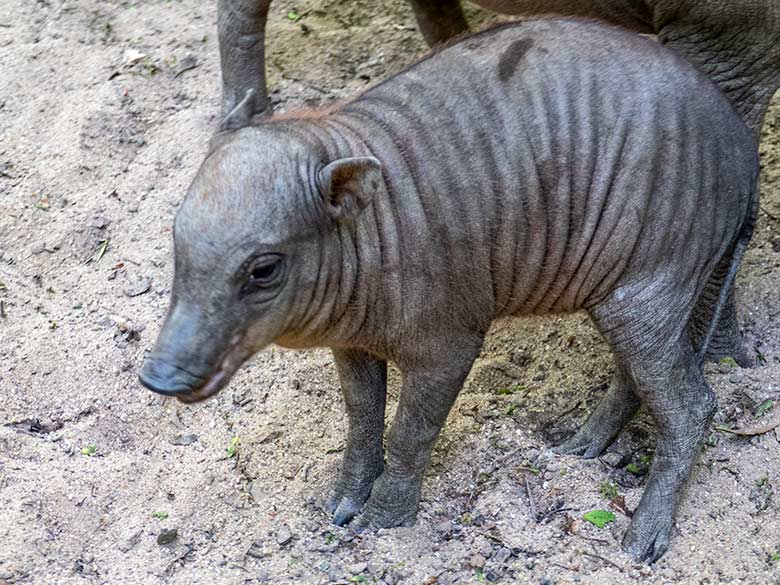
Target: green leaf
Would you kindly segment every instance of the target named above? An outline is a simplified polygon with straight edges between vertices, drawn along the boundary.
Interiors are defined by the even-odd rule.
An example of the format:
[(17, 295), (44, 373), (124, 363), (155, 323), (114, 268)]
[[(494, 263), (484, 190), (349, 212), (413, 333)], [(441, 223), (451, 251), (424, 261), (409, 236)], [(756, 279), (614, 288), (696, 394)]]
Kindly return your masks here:
[(599, 487), (599, 491), (603, 498), (609, 501), (613, 500), (615, 498), (619, 495), (619, 491), (617, 486), (614, 482), (608, 481), (603, 481)]
[(152, 517), (161, 520), (167, 519), (169, 515), (167, 512), (163, 511), (156, 511), (152, 513)]
[(770, 561), (772, 562), (776, 562), (780, 561), (780, 551), (779, 551), (772, 553), (770, 556)]
[(90, 457), (95, 455), (97, 451), (97, 447), (94, 445), (89, 445), (84, 447), (80, 450), (82, 455), (90, 456)]
[(647, 472), (647, 467), (637, 465), (633, 463), (629, 463), (626, 467), (626, 471), (633, 474), (638, 476), (643, 475)]
[(496, 390), (496, 394), (501, 395), (511, 395), (515, 393), (520, 391), (525, 390), (525, 386), (522, 384), (517, 384), (510, 387), (504, 388), (499, 388)]
[(605, 510), (592, 510), (583, 515), (583, 519), (599, 528), (603, 528), (606, 524), (615, 521), (615, 516), (612, 512)]
[(238, 451), (239, 439), (238, 435), (231, 438), (230, 444), (227, 449), (228, 458), (232, 458), (236, 456)]
[(109, 240), (101, 240), (98, 245), (94, 258), (94, 262), (97, 263), (102, 259), (106, 252), (109, 244)]
[(289, 11), (286, 16), (290, 21), (296, 22), (302, 18), (302, 15), (294, 11)]
[(764, 414), (771, 409), (775, 405), (774, 400), (768, 399), (762, 403), (756, 408), (754, 416), (758, 418)]
[(737, 367), (737, 364), (735, 360), (731, 357), (724, 357), (719, 360), (719, 364), (722, 365), (732, 367)]

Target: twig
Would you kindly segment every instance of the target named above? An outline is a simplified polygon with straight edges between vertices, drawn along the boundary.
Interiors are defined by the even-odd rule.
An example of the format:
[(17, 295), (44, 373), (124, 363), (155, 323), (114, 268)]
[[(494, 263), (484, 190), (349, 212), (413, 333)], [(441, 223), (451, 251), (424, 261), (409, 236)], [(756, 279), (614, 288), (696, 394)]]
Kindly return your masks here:
[(539, 550), (531, 550), (520, 547), (516, 547), (512, 546), (500, 537), (487, 531), (479, 530), (475, 530), (475, 532), (497, 543), (510, 550), (512, 555), (516, 557), (521, 553), (530, 556), (537, 556), (543, 553), (545, 551)]
[(193, 63), (193, 64), (186, 66), (182, 68), (174, 74), (173, 78), (175, 79), (182, 75), (182, 74), (186, 72), (194, 69), (198, 67), (198, 63)]
[(599, 554), (587, 552), (588, 551), (581, 551), (582, 554), (590, 557), (598, 559), (616, 568), (621, 572), (625, 572), (625, 570), (622, 566)]
[(535, 505), (528, 480), (526, 478), (525, 484), (527, 495), (529, 502), (529, 506), (533, 519), (537, 522), (537, 514)]
[(780, 426), (780, 420), (766, 425), (748, 429), (730, 429), (721, 425), (716, 426), (713, 430), (731, 434), (746, 437), (750, 437), (767, 433)]
[(552, 420), (548, 422), (546, 426), (550, 426), (558, 422), (572, 412), (581, 406), (582, 402), (580, 399), (574, 406), (560, 414)]
[(584, 536), (584, 535), (579, 533), (579, 532), (574, 533), (579, 537), (587, 541), (596, 542), (603, 544), (609, 544), (609, 541), (606, 540), (593, 537)]
[(775, 221), (780, 221), (780, 218), (779, 218), (768, 211), (767, 210), (764, 206), (760, 206), (760, 210), (770, 218)]
[(512, 458), (523, 450), (524, 450), (524, 447), (520, 447), (515, 449), (504, 455), (496, 459), (495, 463), (494, 468), (496, 468), (507, 461)]
[(572, 572), (579, 572), (579, 567), (577, 566), (568, 566), (564, 564), (555, 562), (553, 561), (549, 561), (549, 564)]
[(13, 26), (13, 25), (5, 23), (0, 23), (0, 27), (3, 28), (12, 28)]
[(498, 536), (491, 533), (487, 531), (480, 530), (476, 530), (477, 533), (482, 535), (489, 539), (493, 540), (493, 541), (498, 543), (511, 550), (512, 547), (508, 545), (505, 541)]

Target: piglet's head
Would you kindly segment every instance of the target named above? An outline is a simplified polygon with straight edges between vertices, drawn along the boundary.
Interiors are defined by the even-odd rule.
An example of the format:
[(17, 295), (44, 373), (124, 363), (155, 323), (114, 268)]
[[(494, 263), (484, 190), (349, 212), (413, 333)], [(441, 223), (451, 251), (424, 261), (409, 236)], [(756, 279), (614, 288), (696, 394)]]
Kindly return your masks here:
[(240, 366), (255, 352), (301, 328), (306, 321), (316, 317), (317, 292), (325, 279), (339, 276), (327, 273), (337, 254), (339, 225), (354, 220), (384, 184), (379, 160), (369, 156), (327, 159), (321, 150), (269, 123), (234, 131), (214, 148), (199, 170), (176, 216), (174, 228), (175, 273), (169, 309), (153, 352), (147, 357), (139, 377), (142, 384), (151, 390), (190, 402), (207, 399), (226, 385)]

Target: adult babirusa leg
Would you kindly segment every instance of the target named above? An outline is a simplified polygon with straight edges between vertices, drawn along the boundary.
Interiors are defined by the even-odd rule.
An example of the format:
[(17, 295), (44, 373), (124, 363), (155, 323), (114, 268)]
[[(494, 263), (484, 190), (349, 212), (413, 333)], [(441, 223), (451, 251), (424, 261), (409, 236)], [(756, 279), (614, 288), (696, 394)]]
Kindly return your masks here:
[(606, 394), (585, 422), (574, 435), (554, 449), (557, 453), (580, 455), (587, 459), (598, 457), (612, 442), (628, 422), (636, 413), (640, 406), (640, 402), (633, 389), (633, 383), (618, 362), (612, 381)]
[(409, 0), (415, 14), (419, 28), (428, 45), (432, 47), (462, 33), (467, 32), (469, 28), (459, 0)]
[(355, 521), (355, 528), (387, 528), (414, 524), (420, 498), (423, 475), (430, 461), (433, 448), (451, 407), (481, 348), (482, 336), (478, 339), (448, 340), (448, 350), (431, 362), (410, 368), (402, 368), (403, 381), (399, 404), (388, 439), (387, 461), (384, 471), (374, 483), (370, 497), (362, 513)]
[(382, 473), (384, 466), (383, 441), (387, 375), (387, 363), (362, 351), (350, 350), (333, 350), (348, 417), (348, 436), (339, 474), (326, 505), (336, 525), (344, 525), (358, 513), (369, 496), (373, 482)]
[(271, 0), (218, 0), (218, 30), (222, 77), (222, 89), (223, 93), (222, 110), (223, 117), (230, 113), (244, 98), (249, 90), (255, 90), (253, 113), (270, 112), (265, 73), (265, 26)]

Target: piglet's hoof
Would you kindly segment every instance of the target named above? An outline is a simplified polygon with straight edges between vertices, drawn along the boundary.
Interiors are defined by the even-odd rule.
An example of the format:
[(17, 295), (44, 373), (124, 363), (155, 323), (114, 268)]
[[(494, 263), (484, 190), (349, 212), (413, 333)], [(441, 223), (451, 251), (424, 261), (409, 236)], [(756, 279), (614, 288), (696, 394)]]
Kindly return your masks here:
[(349, 471), (341, 471), (325, 504), (325, 508), (333, 517), (333, 523), (339, 526), (343, 526), (349, 523), (361, 510), (368, 499), (375, 479), (382, 473), (384, 466), (381, 462), (364, 466), (348, 466)]
[(611, 436), (599, 436), (581, 429), (571, 437), (553, 448), (552, 451), (557, 454), (564, 455), (576, 455), (581, 456), (585, 459), (592, 459), (597, 457), (604, 451), (611, 441)]
[(350, 527), (357, 532), (405, 526), (411, 526), (415, 523), (420, 494), (420, 483), (416, 479), (406, 480), (398, 477), (392, 478), (383, 473), (375, 482), (370, 496), (362, 512), (352, 523)]
[(637, 510), (623, 540), (622, 546), (624, 550), (638, 561), (652, 564), (662, 556), (668, 548), (672, 524), (672, 516), (661, 511), (656, 515), (644, 513), (641, 506)]

